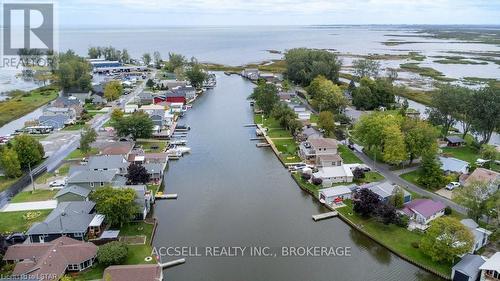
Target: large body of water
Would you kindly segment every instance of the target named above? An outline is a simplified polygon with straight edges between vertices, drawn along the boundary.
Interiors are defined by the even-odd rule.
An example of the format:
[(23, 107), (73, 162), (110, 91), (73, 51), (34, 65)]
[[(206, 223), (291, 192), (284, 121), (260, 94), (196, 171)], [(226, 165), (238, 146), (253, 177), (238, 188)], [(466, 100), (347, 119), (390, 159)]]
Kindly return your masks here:
[[(115, 28), (106, 27), (98, 28), (75, 28), (59, 30), (59, 51), (74, 49), (78, 54), (86, 56), (89, 46), (113, 46), (120, 49), (127, 48), (132, 57), (139, 58), (146, 52), (159, 51), (165, 59), (169, 52), (181, 53), (188, 57), (195, 56), (201, 61), (233, 65), (239, 65), (281, 58), (280, 54), (271, 54), (267, 50), (283, 51), (298, 47), (321, 48), (359, 55), (374, 54), (406, 54), (410, 51), (420, 52), (428, 58), (420, 64), (435, 68), (449, 77), (458, 78), (469, 77), (500, 78), (500, 67), (492, 63), (485, 65), (462, 65), (458, 64), (448, 65), (434, 63), (430, 56), (449, 55), (448, 51), (500, 51), (500, 46), (484, 44), (466, 43), (448, 43), (454, 40), (441, 40), (428, 38), (402, 37), (390, 37), (386, 35), (407, 35), (416, 32), (418, 27), (406, 26), (256, 26), (252, 27), (238, 26), (236, 27), (183, 27)], [(6, 73), (0, 69), (0, 92), (19, 88), (30, 89), (32, 85), (18, 82), (12, 74)], [(404, 60), (383, 60), (382, 67), (397, 68)], [(407, 72), (400, 72), (400, 78), (427, 81), (420, 76)], [(381, 43), (393, 39), (418, 43), (388, 46)], [(353, 57), (344, 57), (344, 65), (350, 65)]]
[[(166, 277), (170, 281), (191, 280), (241, 280), (284, 280), (293, 281), (316, 280), (402, 280), (411, 281), (438, 280), (440, 279), (404, 261), (336, 218), (319, 222), (313, 222), (311, 215), (327, 211), (299, 188), (270, 149), (256, 148), (255, 143), (249, 140), (254, 134), (254, 128), (244, 128), (244, 124), (252, 123), (253, 117), (246, 98), (254, 85), (236, 76), (229, 77), (218, 75), (218, 86), (201, 97), (183, 120), (192, 127), (188, 137), (188, 144), (192, 149), (192, 154), (170, 164), (165, 177), (166, 192), (179, 194), (178, 201), (158, 201), (155, 208), (159, 223), (154, 243), (156, 247), (262, 246), (276, 249), (282, 246), (329, 246), (352, 247), (351, 257), (234, 257), (188, 257), (186, 264), (165, 271)], [(175, 258), (163, 258), (164, 262)]]

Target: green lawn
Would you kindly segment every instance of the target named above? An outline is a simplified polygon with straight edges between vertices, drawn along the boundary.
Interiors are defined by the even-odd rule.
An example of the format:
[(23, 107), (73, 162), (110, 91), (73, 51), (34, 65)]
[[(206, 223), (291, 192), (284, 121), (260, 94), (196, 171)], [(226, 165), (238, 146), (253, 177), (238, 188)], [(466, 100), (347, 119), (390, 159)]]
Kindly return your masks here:
[(55, 195), (57, 192), (57, 190), (35, 190), (35, 192), (30, 191), (22, 192), (19, 193), (11, 199), (11, 203), (32, 202), (37, 201), (41, 201), (52, 200)]
[(344, 162), (344, 164), (348, 164), (363, 163), (354, 153), (354, 152), (344, 145), (339, 145), (338, 147), (338, 151)]
[(167, 142), (163, 141), (158, 142), (152, 141), (151, 142), (147, 141), (140, 141), (136, 142), (137, 147), (138, 146), (141, 146), (147, 154), (148, 153), (159, 153), (164, 152), (167, 145)]
[(48, 87), (44, 87), (28, 92), (17, 91), (12, 94), (12, 98), (0, 102), (0, 127), (11, 121), (23, 116), (29, 113), (53, 100), (57, 98), (58, 94), (58, 89), (49, 85)]
[(318, 123), (319, 117), (319, 115), (315, 114), (311, 114), (310, 121), (312, 123)]
[(469, 146), (464, 146), (460, 147), (455, 147), (457, 148), (448, 147), (442, 148), (443, 153), (447, 156), (451, 156), (470, 163), (471, 164), (475, 164), (476, 161), (479, 157), (479, 151), (476, 149)]
[(75, 159), (81, 159), (88, 156), (92, 155), (96, 155), (99, 152), (97, 148), (91, 148), (91, 151), (86, 155), (82, 153), (80, 149), (77, 149), (73, 151), (65, 158), (66, 160)]
[(35, 213), (36, 217), (32, 219), (28, 219), (22, 216), (30, 212), (25, 211), (17, 212), (0, 212), (0, 233), (23, 232), (27, 231), (31, 225), (35, 222), (43, 221), (48, 215), (52, 210), (41, 210), (32, 212), (30, 213)]
[(368, 183), (377, 182), (381, 181), (385, 179), (382, 175), (376, 172), (372, 171), (365, 173), (365, 178), (364, 178), (360, 180), (356, 180), (356, 183)]
[(298, 149), (298, 146), (294, 139), (274, 139), (273, 142), (276, 147), (281, 154), (280, 155), (281, 159), (286, 163), (294, 163), (301, 162), (301, 160), (297, 153)]
[(416, 185), (419, 186), (418, 181), (418, 180), (420, 176), (420, 172), (417, 170), (416, 170), (403, 174), (401, 174), (400, 177), (407, 181)]
[[(260, 114), (255, 114), (254, 117), (254, 122), (257, 124), (263, 124), (264, 127), (271, 128), (280, 128), (281, 126), (278, 121), (271, 117), (264, 117), (264, 119), (262, 119), (262, 115)], [(264, 124), (263, 122), (264, 120)]]
[(147, 187), (150, 192), (151, 190), (151, 192), (153, 195), (157, 193), (155, 192), (158, 192), (160, 187), (159, 185), (153, 184), (147, 184)]
[(79, 273), (78, 274), (74, 276), (74, 280), (77, 281), (97, 280), (101, 280), (103, 278), (103, 274), (105, 267), (99, 264), (96, 264), (91, 268)]
[(267, 135), (271, 138), (290, 138), (292, 137), (291, 133), (287, 130), (280, 128), (269, 128), (267, 132)]
[(434, 269), (437, 271), (447, 275), (451, 275), (451, 270), (452, 264), (448, 263), (440, 263), (434, 262), (418, 248), (414, 248), (412, 245), (413, 242), (419, 243), (422, 237), (421, 233), (409, 231), (405, 228), (402, 228), (392, 224), (390, 225), (385, 225), (372, 218), (367, 219), (359, 216), (352, 209), (352, 203), (346, 200), (347, 207), (336, 209), (348, 219), (358, 225), (362, 226), (362, 229), (374, 237), (386, 247), (390, 248), (399, 253), (421, 264)]
[(128, 245), (129, 253), (125, 264), (139, 264), (148, 263), (143, 259), (151, 255), (152, 249), (149, 243), (150, 243), (152, 237), (153, 225), (142, 222), (137, 223), (130, 223), (124, 226), (120, 230), (120, 236), (146, 235), (147, 240), (145, 245)]
[(11, 186), (11, 185), (17, 181), (17, 178), (11, 179), (13, 178), (8, 178), (4, 176), (0, 176), (0, 192), (6, 189)]
[(300, 186), (301, 187), (310, 191), (316, 196), (314, 197), (318, 197), (318, 192), (321, 188), (322, 187), (321, 185), (317, 186), (309, 182), (304, 180), (301, 176), (300, 173), (293, 173), (292, 175), (296, 180)]
[(57, 169), (57, 174), (56, 173), (46, 172), (39, 176), (35, 181), (38, 184), (45, 184), (51, 178), (57, 175), (57, 176), (64, 176), (68, 174), (69, 172), (70, 164), (68, 163), (66, 163), (62, 165)]

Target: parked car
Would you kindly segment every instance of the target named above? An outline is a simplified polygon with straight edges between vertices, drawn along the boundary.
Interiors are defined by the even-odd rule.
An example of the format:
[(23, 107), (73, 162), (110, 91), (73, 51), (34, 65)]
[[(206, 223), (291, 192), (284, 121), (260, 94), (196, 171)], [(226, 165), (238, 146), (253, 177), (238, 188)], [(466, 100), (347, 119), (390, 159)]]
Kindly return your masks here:
[(456, 182), (450, 182), (450, 183), (446, 185), (445, 189), (450, 190), (450, 191), (455, 189), (456, 188), (460, 187), (460, 183)]
[(11, 234), (5, 238), (6, 242), (11, 245), (20, 244), (18, 243), (22, 243), (28, 238), (22, 233), (13, 233)]
[(53, 189), (59, 189), (63, 188), (66, 184), (66, 179), (57, 179), (59, 180), (55, 180), (49, 183), (49, 187), (51, 187)]

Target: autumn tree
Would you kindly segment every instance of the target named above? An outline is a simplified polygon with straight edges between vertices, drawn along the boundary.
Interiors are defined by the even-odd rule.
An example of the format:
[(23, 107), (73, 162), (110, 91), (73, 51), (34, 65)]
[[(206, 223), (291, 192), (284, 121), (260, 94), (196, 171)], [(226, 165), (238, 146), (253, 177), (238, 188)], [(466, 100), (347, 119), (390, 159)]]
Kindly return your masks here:
[(382, 149), (383, 154), (383, 158), (384, 162), (391, 164), (399, 164), (407, 159), (407, 154), (405, 145), (404, 141), (404, 137), (398, 124), (394, 124), (383, 129), (384, 140), (383, 151)]
[(117, 99), (122, 95), (123, 91), (123, 87), (120, 81), (114, 80), (107, 83), (104, 89), (104, 98), (109, 101), (113, 101)]
[(312, 104), (321, 111), (331, 111), (335, 113), (342, 111), (347, 105), (347, 100), (344, 96), (342, 90), (330, 80), (323, 76), (317, 76), (311, 83), (307, 89), (308, 93), (312, 98), (313, 100)]
[(318, 127), (325, 131), (324, 132), (325, 136), (332, 136), (334, 133), (335, 129), (335, 125), (334, 116), (332, 112), (328, 111), (322, 111), (324, 112), (320, 112), (318, 120)]
[(438, 134), (437, 130), (431, 125), (425, 121), (420, 120), (412, 118), (405, 118), (402, 124), (401, 128), (403, 132), (404, 136), (404, 140), (410, 163), (411, 165), (414, 160), (423, 155), (423, 153), (431, 149), (435, 145)]
[(457, 256), (460, 256), (468, 252), (472, 249), (474, 238), (470, 230), (462, 224), (457, 219), (450, 217), (442, 217), (433, 221), (420, 242), (420, 247), (424, 253), (430, 257), (433, 261), (440, 262), (446, 261), (449, 262), (453, 262)]

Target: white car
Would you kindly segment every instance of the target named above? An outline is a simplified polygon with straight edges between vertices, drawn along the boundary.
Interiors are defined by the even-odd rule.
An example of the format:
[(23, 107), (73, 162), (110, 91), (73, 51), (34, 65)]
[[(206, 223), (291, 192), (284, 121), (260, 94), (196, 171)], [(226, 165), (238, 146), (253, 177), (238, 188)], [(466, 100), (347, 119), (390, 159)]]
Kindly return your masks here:
[(456, 188), (460, 187), (460, 183), (456, 182), (450, 182), (450, 183), (446, 185), (445, 189), (450, 190), (450, 191), (455, 189)]
[(51, 189), (62, 189), (66, 184), (66, 180), (64, 179), (58, 179), (60, 180), (55, 180), (49, 183), (49, 187), (51, 187)]

